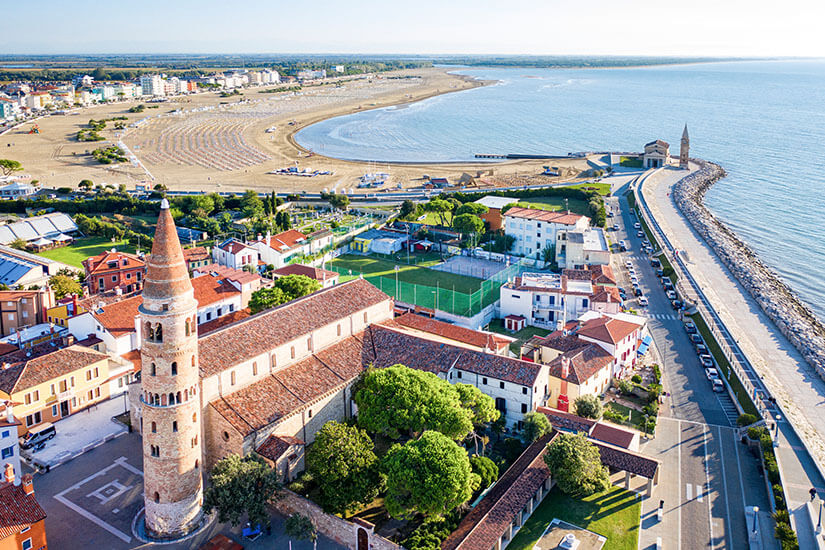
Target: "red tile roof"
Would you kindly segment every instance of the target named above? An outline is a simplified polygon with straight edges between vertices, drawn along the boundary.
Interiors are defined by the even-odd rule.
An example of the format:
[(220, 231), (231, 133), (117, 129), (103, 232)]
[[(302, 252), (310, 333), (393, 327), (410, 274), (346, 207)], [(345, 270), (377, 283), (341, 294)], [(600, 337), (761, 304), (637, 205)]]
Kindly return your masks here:
[(518, 207), (514, 207), (505, 212), (505, 217), (511, 217), (541, 221), (564, 225), (574, 225), (580, 220), (587, 217), (567, 212), (558, 212)]
[(199, 246), (200, 247), (185, 248), (183, 251), (184, 258), (186, 262), (202, 261), (212, 259), (207, 249)]
[[(0, 541), (13, 536), (28, 527), (46, 518), (46, 514), (37, 501), (34, 494), (27, 495), (22, 484), (17, 486), (11, 483), (3, 483), (0, 487)], [(32, 475), (28, 474), (23, 478), (30, 480)]]
[(415, 336), (399, 330), (379, 325), (371, 325), (367, 331), (376, 355), (374, 362), (375, 367), (385, 367), (400, 363), (409, 367), (439, 374), (443, 374), (454, 368), (484, 376), (525, 386), (533, 387), (541, 371), (541, 365), (504, 356), (476, 351)]
[(237, 289), (231, 284), (223, 280), (222, 278), (209, 275), (204, 275), (193, 279), (192, 278), (191, 283), (194, 289), (194, 296), (198, 303), (198, 307), (202, 307), (241, 295), (241, 291)]
[(602, 464), (614, 470), (621, 470), (650, 479), (654, 478), (660, 464), (659, 461), (632, 451), (622, 449), (590, 439), (599, 451)]
[[(108, 251), (86, 259), (82, 262), (87, 276), (94, 275), (98, 275), (132, 269), (145, 267), (145, 262), (136, 255), (123, 252), (114, 252)], [(109, 267), (109, 262), (116, 262), (116, 267)]]
[(628, 449), (637, 435), (633, 432), (619, 428), (599, 421), (590, 432), (590, 437), (601, 442), (607, 443), (620, 448)]
[(575, 415), (571, 413), (548, 407), (539, 406), (536, 410), (546, 416), (554, 428), (561, 431), (567, 431), (577, 433), (581, 432), (588, 434), (592, 428), (596, 423), (596, 421)]
[(363, 279), (355, 279), (348, 282), (324, 289), (275, 308), (261, 312), (239, 322), (215, 331), (200, 338), (200, 368), (202, 376), (209, 376), (222, 371), (228, 366), (264, 353), (317, 329), (383, 302), (389, 305), (391, 298)]
[(432, 334), (467, 344), (481, 349), (498, 351), (509, 346), (511, 339), (495, 334), (482, 332), (440, 321), (412, 313), (408, 313), (388, 322), (387, 326), (399, 325), (405, 327)]
[(600, 303), (606, 303), (610, 302), (617, 303), (621, 303), (622, 301), (617, 287), (605, 286), (596, 286), (597, 291), (591, 296), (591, 302)]
[(258, 454), (276, 463), (292, 445), (304, 445), (305, 442), (297, 438), (289, 436), (281, 436), (271, 435), (255, 450)]
[(248, 272), (217, 264), (207, 264), (209, 265), (194, 268), (194, 272), (204, 275), (212, 275), (243, 284), (257, 280), (262, 280), (261, 276), (257, 274)]
[(365, 344), (362, 336), (353, 336), (328, 348), (322, 352), (276, 372), (236, 392), (212, 401), (210, 405), (229, 422), (240, 433), (245, 436), (309, 406), (316, 400), (347, 385), (359, 375), (370, 361), (371, 356), (369, 346)]
[(511, 523), (543, 484), (550, 476), (550, 471), (544, 461), (544, 456), (547, 446), (558, 433), (554, 432), (544, 436), (529, 446), (500, 478), (493, 487), (477, 505), (464, 518), (456, 528), (441, 545), (441, 550), (476, 550), (494, 548), (500, 537), (507, 532)]
[(338, 273), (323, 269), (301, 264), (290, 264), (274, 271), (275, 276), (296, 275), (303, 275), (319, 281), (332, 280), (336, 280), (340, 277)]
[(551, 376), (562, 379), (562, 363), (566, 358), (569, 362), (569, 371), (566, 381), (576, 384), (582, 384), (614, 362), (614, 357), (598, 345), (587, 342), (586, 346), (568, 351), (557, 357), (547, 365)]
[(251, 315), (249, 308), (244, 308), (198, 325), (198, 332), (199, 336), (203, 336), (209, 333), (229, 325), (247, 318)]
[(9, 394), (27, 389), (69, 374), (83, 368), (108, 359), (107, 355), (82, 346), (74, 345), (69, 347), (56, 350), (52, 352), (30, 358), (13, 364), (9, 367), (0, 371), (0, 390)]
[(144, 298), (140, 295), (136, 295), (110, 304), (99, 309), (95, 307), (90, 308), (90, 312), (100, 325), (104, 328), (115, 338), (131, 333), (135, 331), (135, 319), (138, 315), (138, 309)]
[(236, 254), (242, 251), (247, 248), (252, 248), (247, 245), (237, 240), (232, 239), (219, 245), (219, 248), (223, 250), (232, 254)]
[(269, 242), (267, 243), (265, 238), (260, 241), (277, 251), (281, 251), (288, 250), (297, 246), (301, 243), (306, 240), (306, 236), (298, 230), (290, 229), (290, 230), (271, 236)]
[(583, 322), (585, 323), (576, 331), (578, 335), (585, 336), (603, 342), (609, 343), (615, 345), (631, 334), (642, 327), (642, 323), (637, 324), (609, 317), (600, 317)]
[(7, 290), (5, 291), (0, 291), (0, 302), (5, 301), (16, 301), (22, 298), (28, 298), (36, 296), (40, 292), (36, 291), (23, 291)]

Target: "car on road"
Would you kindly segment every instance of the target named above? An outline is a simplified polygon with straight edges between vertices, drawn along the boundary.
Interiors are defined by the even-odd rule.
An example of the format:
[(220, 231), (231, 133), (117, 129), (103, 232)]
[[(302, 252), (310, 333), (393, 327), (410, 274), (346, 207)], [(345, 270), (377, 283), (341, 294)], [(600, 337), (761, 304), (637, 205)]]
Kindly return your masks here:
[(628, 261), (626, 261), (625, 266), (628, 270), (629, 269), (633, 268), (633, 264), (629, 259)]
[(635, 222), (637, 223), (634, 223), (634, 228), (637, 229), (641, 229), (641, 226), (639, 222)]
[(666, 291), (672, 291), (674, 290), (674, 286), (672, 282), (669, 278), (663, 278), (662, 283), (663, 286)]
[(635, 275), (631, 274), (630, 279), (631, 283), (635, 286), (638, 285), (638, 279)]
[(618, 224), (614, 224), (612, 227), (613, 231), (619, 231), (619, 226)]
[(34, 428), (33, 428), (24, 436), (20, 438), (19, 443), (21, 448), (25, 450), (29, 449), (41, 443), (43, 443), (54, 438), (56, 434), (55, 426), (51, 422), (46, 422)]
[(640, 296), (638, 302), (640, 307), (647, 307), (648, 305), (648, 299), (644, 296)]
[(711, 356), (707, 354), (700, 354), (699, 358), (703, 366), (707, 368), (714, 367), (715, 365)]
[(708, 354), (708, 349), (704, 343), (700, 343), (695, 345), (697, 353), (701, 355), (702, 354)]
[(651, 258), (650, 261), (651, 266), (655, 268), (659, 268), (661, 266), (661, 262), (656, 258)]
[(682, 301), (678, 300), (672, 300), (671, 302), (671, 306), (674, 310), (678, 310), (682, 308), (684, 304), (683, 303)]
[(698, 333), (694, 333), (689, 335), (689, 337), (692, 343), (697, 344), (703, 344), (704, 342), (702, 337)]
[(677, 298), (677, 296), (674, 290), (668, 290), (666, 293), (668, 299), (671, 300), (676, 300)]
[(657, 269), (656, 272), (657, 277), (662, 278), (664, 277), (664, 270), (662, 269)]
[(639, 286), (635, 286), (637, 287), (634, 287), (634, 292), (635, 296), (639, 297), (643, 296), (643, 292), (641, 288)]
[(712, 384), (712, 390), (715, 392), (723, 392), (724, 390), (724, 385), (722, 381), (718, 378), (711, 380)]
[(697, 333), (697, 329), (695, 324), (691, 321), (686, 321), (685, 324), (685, 329), (688, 334), (693, 334)]
[(705, 371), (706, 375), (709, 380), (711, 380), (715, 378), (719, 379), (718, 372), (715, 368), (706, 368)]
[(619, 244), (620, 251), (625, 252), (623, 251), (627, 251), (627, 245), (625, 241), (624, 240), (620, 240), (618, 244)]
[(637, 237), (642, 238), (644, 237), (644, 232), (640, 230), (638, 231), (637, 232)]

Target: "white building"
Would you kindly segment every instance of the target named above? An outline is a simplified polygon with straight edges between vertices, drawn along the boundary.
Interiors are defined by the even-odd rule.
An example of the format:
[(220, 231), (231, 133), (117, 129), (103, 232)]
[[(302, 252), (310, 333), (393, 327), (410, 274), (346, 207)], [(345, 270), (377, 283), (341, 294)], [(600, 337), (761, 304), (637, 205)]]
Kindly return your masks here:
[(292, 257), (317, 253), (333, 245), (333, 233), (328, 230), (322, 230), (306, 235), (295, 229), (291, 229), (273, 236), (268, 235), (248, 244), (256, 248), (263, 263), (273, 265), (276, 269), (287, 265)]
[(93, 77), (89, 75), (77, 75), (72, 79), (72, 84), (76, 87), (89, 87), (93, 85), (94, 81)]
[(254, 247), (243, 243), (234, 239), (229, 239), (214, 247), (212, 252), (215, 263), (235, 269), (243, 269), (245, 266), (250, 265), (257, 269), (259, 256), (259, 251)]
[(262, 78), (262, 82), (265, 84), (276, 84), (280, 83), (280, 76), (278, 71), (272, 70), (265, 70), (261, 72)]
[(336, 73), (343, 74), (345, 71), (345, 66), (343, 65), (336, 65), (334, 69)]
[(322, 79), (327, 77), (326, 70), (322, 69), (320, 70), (304, 70), (298, 71), (296, 77), (300, 80), (307, 80)]
[(21, 467), (20, 454), (18, 436), (18, 426), (22, 423), (13, 416), (11, 401), (5, 402), (5, 410), (0, 421), (0, 465), (11, 464), (15, 475), (15, 479), (19, 479), (23, 474)]
[(117, 83), (114, 87), (115, 96), (119, 98), (128, 99), (137, 97), (141, 95), (142, 89), (132, 83)]
[(591, 299), (594, 289), (590, 280), (573, 279), (563, 275), (548, 273), (525, 273), (500, 288), (500, 317), (506, 317), (511, 315), (523, 317), (527, 325), (551, 329), (555, 329), (559, 323), (578, 318), (584, 313), (589, 311)]
[(0, 186), (0, 198), (7, 199), (12, 199), (30, 196), (36, 194), (37, 190), (35, 187), (30, 184), (18, 181), (13, 181), (10, 183)]
[(140, 82), (143, 96), (165, 96), (165, 85), (163, 80), (160, 75), (142, 75), (140, 78)]
[(641, 316), (623, 313), (607, 314), (590, 311), (583, 314), (579, 319), (575, 334), (582, 340), (596, 344), (609, 353), (615, 358), (614, 376), (620, 376), (625, 369), (635, 365), (638, 359), (638, 353), (641, 347), (647, 348), (652, 340), (647, 325), (647, 319)]
[(646, 168), (659, 168), (669, 164), (671, 159), (669, 149), (669, 143), (659, 139), (648, 143), (644, 145), (643, 166)]
[(602, 228), (590, 228), (581, 230), (562, 230), (557, 232), (556, 246), (555, 251), (557, 265), (561, 268), (577, 268), (588, 265), (608, 265), (610, 261), (610, 251), (606, 236)]
[(515, 254), (540, 259), (544, 248), (555, 246), (558, 231), (583, 230), (589, 227), (589, 219), (585, 216), (565, 212), (555, 212), (517, 207), (513, 207), (504, 214), (505, 224), (505, 233), (514, 237), (515, 241), (511, 250)]

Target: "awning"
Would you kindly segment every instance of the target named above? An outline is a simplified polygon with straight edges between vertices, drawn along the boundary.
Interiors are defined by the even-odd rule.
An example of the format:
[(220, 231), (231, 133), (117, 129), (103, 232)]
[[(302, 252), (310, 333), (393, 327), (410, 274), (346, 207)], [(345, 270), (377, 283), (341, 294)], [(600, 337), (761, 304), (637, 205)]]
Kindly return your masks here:
[(643, 356), (646, 353), (652, 342), (652, 339), (649, 335), (644, 337), (640, 344), (637, 352), (639, 356)]
[(43, 237), (42, 237), (37, 240), (33, 242), (28, 243), (38, 247), (43, 246), (49, 245), (53, 243), (54, 242), (50, 240)]
[(63, 242), (72, 240), (72, 237), (69, 236), (62, 233), (61, 233), (54, 237), (55, 242), (56, 241)]

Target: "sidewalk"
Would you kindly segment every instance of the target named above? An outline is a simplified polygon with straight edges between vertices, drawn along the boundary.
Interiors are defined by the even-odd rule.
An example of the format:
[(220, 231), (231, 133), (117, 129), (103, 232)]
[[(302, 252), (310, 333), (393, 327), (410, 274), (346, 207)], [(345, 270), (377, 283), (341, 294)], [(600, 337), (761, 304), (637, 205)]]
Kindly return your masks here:
[(22, 455), (31, 466), (32, 461), (38, 465), (54, 468), (107, 441), (124, 434), (129, 430), (124, 426), (111, 418), (124, 412), (124, 397), (118, 396), (78, 412), (55, 423), (57, 435), (51, 440), (47, 441), (44, 449), (33, 454), (31, 450), (21, 451)]
[(813, 543), (810, 519), (801, 513), (808, 498), (808, 490), (812, 487), (825, 491), (825, 483), (817, 462), (825, 462), (823, 439), (825, 432), (825, 383), (815, 374), (795, 348), (786, 339), (726, 268), (713, 251), (682, 216), (670, 197), (672, 186), (686, 173), (673, 171), (664, 171), (649, 178), (642, 187), (645, 200), (656, 221), (674, 248), (678, 249), (688, 270), (756, 371), (762, 383), (776, 399), (782, 410), (778, 433), (776, 453), (785, 483), (786, 497), (802, 547)]

